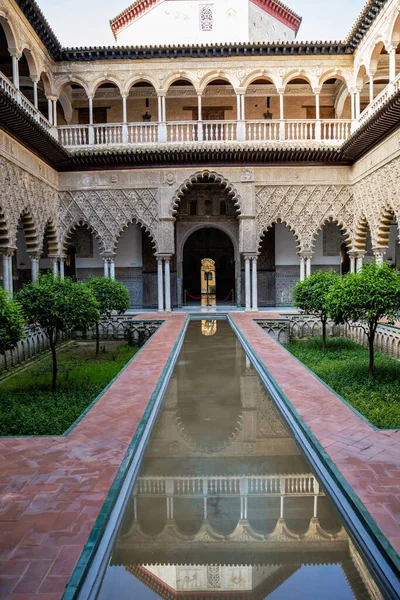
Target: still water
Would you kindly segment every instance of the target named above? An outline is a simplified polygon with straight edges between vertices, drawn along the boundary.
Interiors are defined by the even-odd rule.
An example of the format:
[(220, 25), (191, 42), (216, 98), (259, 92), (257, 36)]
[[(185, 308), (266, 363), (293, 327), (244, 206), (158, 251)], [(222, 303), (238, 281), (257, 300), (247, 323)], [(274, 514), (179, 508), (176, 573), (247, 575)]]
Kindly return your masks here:
[(132, 495), (128, 505), (98, 597), (100, 600), (155, 599), (159, 598), (248, 600), (319, 599), (328, 600), (377, 599), (382, 597), (361, 558), (342, 525), (339, 517), (302, 454), (278, 411), (249, 362), (229, 323), (225, 321), (195, 321), (190, 324)]

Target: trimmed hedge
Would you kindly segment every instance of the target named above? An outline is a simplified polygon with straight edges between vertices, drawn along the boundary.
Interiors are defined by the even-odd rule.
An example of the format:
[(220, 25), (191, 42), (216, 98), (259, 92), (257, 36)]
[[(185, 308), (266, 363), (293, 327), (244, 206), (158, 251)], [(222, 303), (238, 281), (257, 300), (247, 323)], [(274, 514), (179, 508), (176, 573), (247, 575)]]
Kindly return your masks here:
[(102, 345), (104, 349), (97, 358), (95, 354), (95, 342), (89, 344), (74, 343), (58, 351), (59, 371), (58, 387), (55, 393), (51, 392), (52, 368), (50, 357), (14, 375), (0, 384), (0, 435), (61, 435), (67, 430), (105, 387), (119, 372), (138, 350), (122, 343), (108, 342)]
[(310, 338), (303, 340), (293, 341), (286, 345), (288, 350), (372, 423), (377, 427), (384, 429), (395, 429), (400, 428), (400, 362), (376, 351), (376, 370), (374, 379), (368, 378), (368, 364), (369, 358), (368, 349), (350, 340), (342, 338), (328, 338), (327, 349), (324, 353), (321, 348), (321, 338)]

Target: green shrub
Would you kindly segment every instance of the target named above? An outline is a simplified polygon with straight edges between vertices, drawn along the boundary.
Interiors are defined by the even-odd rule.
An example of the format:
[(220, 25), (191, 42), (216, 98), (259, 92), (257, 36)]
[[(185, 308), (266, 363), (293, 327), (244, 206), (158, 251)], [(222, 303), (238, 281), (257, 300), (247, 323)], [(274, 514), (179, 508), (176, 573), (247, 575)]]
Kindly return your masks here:
[(386, 429), (400, 428), (400, 362), (376, 351), (375, 378), (369, 378), (365, 377), (365, 365), (369, 355), (368, 349), (350, 340), (342, 338), (328, 339), (326, 352), (321, 351), (321, 338), (310, 338), (305, 340), (293, 341), (287, 345), (287, 349), (307, 366), (319, 377), (377, 427)]

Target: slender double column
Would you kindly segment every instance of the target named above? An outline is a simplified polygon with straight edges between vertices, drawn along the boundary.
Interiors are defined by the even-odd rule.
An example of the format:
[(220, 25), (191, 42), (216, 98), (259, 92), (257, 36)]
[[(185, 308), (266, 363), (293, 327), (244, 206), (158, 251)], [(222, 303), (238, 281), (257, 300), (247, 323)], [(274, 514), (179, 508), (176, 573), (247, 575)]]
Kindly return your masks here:
[(299, 254), (300, 258), (300, 281), (303, 281), (311, 275), (312, 269), (311, 271), (312, 263), (312, 255), (309, 253), (301, 253)]
[(104, 276), (105, 278), (109, 278), (113, 280), (115, 280), (115, 259), (113, 255), (103, 255), (104, 267)]
[(170, 270), (170, 256), (162, 256), (158, 255), (157, 258), (158, 287), (158, 311), (161, 312), (171, 312), (171, 293)]
[(13, 251), (7, 251), (3, 253), (2, 258), (3, 283), (3, 289), (9, 292), (12, 298), (13, 292), (13, 274), (12, 263)]
[(255, 255), (244, 255), (245, 267), (245, 311), (258, 311), (258, 288), (257, 267), (257, 263), (258, 257)]
[(39, 273), (40, 254), (32, 254), (31, 256), (30, 254), (31, 262), (31, 279), (32, 281), (36, 281), (38, 279)]

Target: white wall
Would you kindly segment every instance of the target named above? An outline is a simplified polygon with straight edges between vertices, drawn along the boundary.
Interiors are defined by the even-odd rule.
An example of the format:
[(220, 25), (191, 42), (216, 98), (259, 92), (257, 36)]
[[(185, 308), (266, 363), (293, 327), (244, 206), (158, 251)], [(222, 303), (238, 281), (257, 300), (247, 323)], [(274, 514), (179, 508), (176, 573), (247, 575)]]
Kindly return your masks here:
[(299, 264), (300, 260), (297, 254), (298, 249), (296, 239), (290, 230), (281, 223), (277, 223), (275, 226), (275, 262), (276, 266), (290, 266)]
[[(220, 42), (248, 42), (248, 3), (244, 0), (220, 0), (212, 2), (193, 0), (164, 0), (153, 7), (118, 34), (117, 41), (119, 45), (153, 45), (206, 44)], [(213, 7), (213, 31), (200, 31), (200, 10), (205, 4)]]
[(100, 255), (100, 249), (97, 240), (93, 235), (93, 258), (82, 258), (76, 257), (76, 268), (103, 268), (104, 263), (102, 258)]
[(250, 1), (249, 4), (249, 42), (255, 42), (264, 41), (268, 42), (277, 41), (293, 41), (295, 38), (295, 32), (284, 24), (273, 17), (261, 8)]
[(118, 244), (116, 252), (115, 263), (116, 267), (142, 267), (143, 264), (142, 259), (142, 238), (141, 227), (136, 224), (130, 224), (121, 237)]

